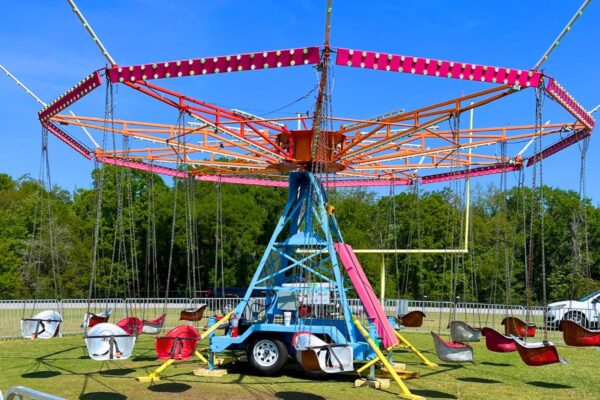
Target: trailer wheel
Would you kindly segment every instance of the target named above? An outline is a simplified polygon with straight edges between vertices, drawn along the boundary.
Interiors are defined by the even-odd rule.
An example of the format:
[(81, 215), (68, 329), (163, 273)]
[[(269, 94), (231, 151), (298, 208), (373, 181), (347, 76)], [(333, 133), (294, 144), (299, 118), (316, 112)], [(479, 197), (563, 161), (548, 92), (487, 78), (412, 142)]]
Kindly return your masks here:
[(272, 375), (280, 371), (283, 367), (288, 357), (288, 351), (286, 345), (280, 340), (276, 338), (262, 336), (252, 340), (248, 347), (247, 356), (252, 367), (258, 372), (263, 375)]

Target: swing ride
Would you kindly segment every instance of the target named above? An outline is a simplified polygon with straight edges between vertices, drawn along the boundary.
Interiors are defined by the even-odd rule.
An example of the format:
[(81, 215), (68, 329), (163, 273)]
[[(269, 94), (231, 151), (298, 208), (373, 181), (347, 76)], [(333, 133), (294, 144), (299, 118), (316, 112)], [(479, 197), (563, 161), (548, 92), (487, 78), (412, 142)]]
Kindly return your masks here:
[[(542, 161), (591, 135), (595, 120), (554, 78), (538, 69), (552, 51), (552, 46), (533, 69), (518, 69), (330, 46), (331, 0), (327, 6), (324, 44), (316, 46), (131, 65), (118, 65), (104, 47), (72, 0), (71, 6), (111, 65), (94, 71), (38, 113), (45, 134), (51, 133), (85, 158), (99, 163), (169, 176), (179, 180), (277, 187), (287, 187), (289, 197), (245, 294), (237, 306), (202, 333), (189, 325), (180, 325), (156, 340), (157, 357), (168, 361), (142, 381), (154, 381), (172, 362), (202, 356), (195, 350), (199, 341), (209, 338), (209, 370), (215, 369), (214, 355), (229, 350), (246, 350), (250, 364), (264, 375), (279, 372), (291, 351), (307, 372), (334, 373), (355, 370), (355, 363), (364, 363), (360, 371), (381, 364), (390, 372), (405, 398), (417, 399), (394, 371), (385, 353), (401, 345), (410, 349), (427, 365), (434, 365), (393, 328), (352, 247), (345, 243), (328, 196), (328, 189), (350, 187), (401, 186), (468, 180), (473, 177), (542, 168)], [(314, 66), (319, 75), (314, 113), (296, 118), (265, 118), (203, 102), (151, 81), (260, 70)], [(427, 106), (393, 112), (367, 119), (332, 116), (331, 77), (333, 65), (344, 67), (485, 83), (485, 89)], [(439, 359), (449, 362), (473, 362), (473, 349), (466, 343), (485, 337), (489, 351), (518, 351), (527, 366), (563, 362), (551, 342), (529, 343), (487, 328), (475, 328), (454, 319), (450, 322), (451, 342), (431, 332)], [(107, 323), (110, 311), (96, 316), (88, 311), (84, 320), (85, 340), (90, 358), (100, 361), (130, 358), (138, 333), (160, 333), (166, 314), (148, 321), (129, 316), (116, 324)], [(536, 93), (535, 124), (465, 128), (461, 123), (462, 114), (527, 91)], [(179, 123), (173, 124), (115, 119), (112, 90), (118, 85), (173, 109)], [(107, 84), (105, 117), (90, 117), (60, 113), (103, 84)], [(561, 105), (575, 121), (541, 124), (542, 95)], [(527, 320), (517, 327), (518, 318), (510, 317), (505, 325), (508, 335), (533, 336)], [(348, 301), (349, 290), (357, 293), (365, 313), (362, 321), (354, 316)], [(181, 320), (194, 322), (202, 318), (206, 305), (181, 311)], [(421, 311), (401, 316), (402, 326), (421, 326), (424, 315)], [(266, 291), (264, 306), (258, 313), (253, 308), (253, 291)], [(99, 230), (96, 226), (90, 297), (93, 289)], [(444, 249), (441, 254), (466, 253), (466, 249)], [(225, 335), (214, 335), (216, 328), (229, 326)], [(527, 272), (530, 279), (534, 267), (530, 261)], [(110, 134), (113, 148), (105, 145)], [(546, 279), (543, 261), (540, 270)], [(186, 125), (185, 118), (195, 121)]]

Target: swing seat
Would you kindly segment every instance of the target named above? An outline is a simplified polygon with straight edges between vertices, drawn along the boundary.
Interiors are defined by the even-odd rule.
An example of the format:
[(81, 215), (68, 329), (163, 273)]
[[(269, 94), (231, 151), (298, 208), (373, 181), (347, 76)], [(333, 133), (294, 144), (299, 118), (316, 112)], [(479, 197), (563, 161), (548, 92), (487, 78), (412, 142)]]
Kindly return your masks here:
[(49, 339), (60, 335), (60, 326), (63, 321), (62, 316), (57, 312), (53, 310), (45, 310), (37, 314), (30, 318), (23, 318), (21, 321), (21, 336), (26, 339)]
[(534, 337), (536, 332), (536, 325), (532, 323), (527, 324), (519, 318), (513, 317), (506, 317), (500, 322), (505, 328), (505, 334), (510, 335), (522, 337)]
[(96, 314), (89, 312), (85, 314), (81, 325), (81, 329), (90, 328), (101, 323), (107, 323), (112, 312), (113, 308), (108, 308), (101, 313)]
[(125, 330), (115, 324), (101, 323), (91, 328), (84, 338), (86, 343), (88, 354), (92, 360), (100, 361), (115, 360), (126, 360), (131, 356), (136, 340), (137, 336), (128, 334)]
[(516, 345), (513, 337), (504, 335), (489, 327), (486, 327), (481, 330), (481, 334), (485, 337), (486, 347), (489, 351), (496, 352), (512, 352), (517, 351)]
[(164, 325), (166, 318), (166, 314), (164, 314), (159, 317), (153, 320), (143, 320), (143, 325), (142, 332), (148, 334), (157, 334), (161, 331), (164, 326)]
[(471, 327), (466, 323), (462, 321), (453, 321), (449, 323), (450, 334), (452, 341), (464, 343), (469, 342), (479, 342), (481, 339), (481, 329)]
[(171, 330), (163, 337), (159, 337), (155, 339), (155, 347), (158, 359), (166, 360), (171, 359), (182, 360), (186, 360), (192, 357), (195, 353), (198, 342), (201, 336), (197, 330), (194, 327), (187, 325), (178, 326)]
[(123, 329), (127, 334), (132, 335), (137, 335), (142, 333), (143, 327), (143, 322), (139, 318), (133, 317), (126, 317), (116, 323), (116, 325)]
[(338, 373), (352, 371), (354, 370), (353, 355), (353, 348), (344, 344), (329, 344), (311, 333), (304, 331), (295, 333), (291, 342), (296, 351), (296, 358), (298, 362), (306, 371), (311, 372)]
[(208, 305), (204, 304), (197, 307), (199, 308), (193, 309), (195, 308), (186, 309), (182, 310), (180, 314), (180, 320), (189, 321), (193, 322), (200, 321), (203, 317), (204, 312), (207, 306)]
[(449, 341), (446, 341), (434, 332), (431, 332), (434, 342), (436, 352), (439, 359), (446, 362), (458, 363), (469, 362), (473, 362), (473, 350), (471, 346), (461, 343)]
[(414, 327), (421, 327), (423, 323), (423, 319), (427, 316), (421, 311), (415, 310), (403, 315), (399, 315), (398, 318), (401, 326), (413, 328)]
[(568, 362), (559, 355), (555, 346), (551, 342), (546, 341), (531, 343), (527, 343), (518, 338), (514, 338), (515, 343), (519, 354), (524, 363), (529, 366), (541, 366), (555, 363), (559, 363), (566, 365)]
[(559, 327), (563, 332), (563, 338), (565, 343), (570, 346), (600, 346), (600, 330), (590, 330), (570, 320), (561, 320)]

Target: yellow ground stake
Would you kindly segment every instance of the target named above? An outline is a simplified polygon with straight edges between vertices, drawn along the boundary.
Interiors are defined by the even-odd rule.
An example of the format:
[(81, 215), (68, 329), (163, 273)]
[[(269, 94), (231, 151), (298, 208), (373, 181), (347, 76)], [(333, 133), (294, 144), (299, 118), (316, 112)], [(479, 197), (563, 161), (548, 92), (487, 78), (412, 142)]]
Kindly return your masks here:
[(370, 346), (377, 356), (379, 360), (387, 369), (394, 380), (398, 385), (402, 392), (399, 396), (406, 399), (415, 400), (425, 400), (424, 397), (412, 394), (404, 382), (403, 382), (385, 356), (356, 317), (353, 317), (353, 321), (356, 326), (361, 333), (365, 338)]
[(174, 363), (175, 359), (170, 359), (166, 361), (159, 367), (154, 371), (147, 376), (139, 377), (136, 378), (137, 381), (142, 382), (155, 382), (160, 380), (160, 373), (167, 369), (170, 365)]
[(425, 365), (432, 368), (438, 367), (438, 364), (434, 363), (430, 361), (417, 349), (406, 339), (397, 331), (394, 330), (395, 333), (397, 337), (400, 341), (403, 346), (415, 354), (422, 362)]
[[(160, 374), (176, 361), (173, 359), (169, 359), (147, 376), (137, 377), (136, 380), (140, 382), (155, 382), (160, 380)], [(225, 316), (220, 320), (201, 334), (199, 340), (203, 340), (211, 334), (223, 324), (229, 320), (233, 314), (233, 310)], [(202, 362), (208, 363), (208, 360), (198, 351), (196, 351), (195, 354)]]

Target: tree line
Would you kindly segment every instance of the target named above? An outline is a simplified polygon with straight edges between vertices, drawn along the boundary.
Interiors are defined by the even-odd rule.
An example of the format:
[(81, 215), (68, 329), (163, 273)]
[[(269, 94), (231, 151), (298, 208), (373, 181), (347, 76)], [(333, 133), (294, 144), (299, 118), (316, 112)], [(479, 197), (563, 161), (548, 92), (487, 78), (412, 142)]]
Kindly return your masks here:
[[(132, 296), (165, 297), (197, 296), (219, 287), (242, 288), (248, 285), (287, 199), (285, 189), (182, 181), (167, 184), (159, 175), (105, 166), (92, 172), (94, 187), (69, 192), (57, 186), (51, 188), (28, 176), (16, 179), (0, 173), (0, 298), (78, 298)], [(386, 265), (386, 296), (417, 299), (525, 303), (529, 276), (532, 303), (541, 304), (545, 279), (548, 301), (578, 297), (600, 287), (600, 210), (576, 192), (547, 187), (535, 190), (518, 186), (504, 191), (493, 185), (473, 188), (468, 223), (468, 252), (463, 254), (438, 254), (358, 255), (375, 290), (380, 291), (380, 268)], [(465, 215), (464, 184), (453, 183), (443, 190), (426, 191), (419, 187), (393, 188), (386, 196), (363, 190), (329, 190), (329, 202), (335, 205), (337, 218), (345, 241), (355, 248), (440, 249), (465, 248)]]

